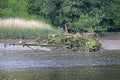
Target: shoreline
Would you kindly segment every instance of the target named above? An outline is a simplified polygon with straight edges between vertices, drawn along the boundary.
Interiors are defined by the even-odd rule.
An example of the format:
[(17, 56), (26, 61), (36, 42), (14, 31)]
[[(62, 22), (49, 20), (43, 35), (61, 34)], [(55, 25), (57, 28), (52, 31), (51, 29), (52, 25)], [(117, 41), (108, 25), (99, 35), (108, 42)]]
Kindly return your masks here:
[(103, 40), (101, 43), (103, 49), (108, 50), (120, 50), (120, 40)]
[[(33, 51), (32, 50), (34, 51), (37, 50), (43, 52), (41, 51), (45, 52), (43, 51), (50, 52), (53, 50), (49, 47), (45, 47), (37, 46), (30, 46), (30, 47), (19, 45), (12, 45), (10, 44), (15, 44), (13, 43), (18, 44), (20, 40), (21, 39), (0, 39), (0, 51), (5, 50), (27, 50), (25, 51), (29, 50)], [(101, 43), (102, 49), (105, 50), (120, 50), (120, 35), (109, 35), (105, 36), (102, 36), (100, 41)], [(36, 39), (25, 39), (24, 42), (28, 43), (32, 43), (37, 44)], [(58, 51), (59, 53), (59, 50), (56, 51)], [(69, 52), (71, 51), (66, 51)], [(54, 53), (54, 50), (53, 51)], [(60, 52), (61, 50), (62, 51), (61, 49)]]

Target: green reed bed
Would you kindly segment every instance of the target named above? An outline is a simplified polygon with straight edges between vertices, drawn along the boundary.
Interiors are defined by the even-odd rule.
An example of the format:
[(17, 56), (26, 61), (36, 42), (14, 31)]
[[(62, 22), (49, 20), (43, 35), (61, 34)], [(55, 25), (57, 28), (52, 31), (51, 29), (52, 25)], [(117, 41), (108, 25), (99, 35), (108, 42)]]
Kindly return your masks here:
[(39, 37), (44, 36), (51, 33), (56, 33), (59, 31), (51, 26), (51, 25), (41, 21), (33, 20), (28, 20), (17, 18), (9, 18), (7, 19), (0, 19), (0, 38), (3, 39), (9, 38), (10, 39), (16, 39), (20, 38), (25, 39), (23, 38), (27, 39), (36, 38), (41, 38)]
[(0, 38), (3, 39), (19, 39), (20, 38), (25, 39), (29, 39), (38, 38), (42, 36), (44, 36), (51, 33), (57, 33), (57, 30), (53, 29), (43, 29), (35, 28), (37, 29), (25, 28), (23, 29), (15, 28), (3, 27), (5, 28), (1, 27), (0, 28)]

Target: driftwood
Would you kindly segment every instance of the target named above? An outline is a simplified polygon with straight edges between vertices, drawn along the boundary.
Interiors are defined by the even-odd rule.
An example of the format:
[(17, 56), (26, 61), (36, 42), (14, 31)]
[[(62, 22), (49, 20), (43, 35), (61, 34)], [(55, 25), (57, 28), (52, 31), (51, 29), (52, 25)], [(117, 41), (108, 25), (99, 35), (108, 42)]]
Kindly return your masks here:
[(95, 33), (87, 33), (82, 35), (79, 33), (73, 34), (67, 33), (63, 33), (65, 34), (56, 34), (48, 35), (48, 37), (41, 39), (36, 40), (35, 43), (27, 43), (22, 40), (21, 40), (17, 43), (10, 44), (14, 46), (15, 45), (22, 45), (23, 47), (25, 46), (33, 50), (35, 50), (30, 46), (37, 46), (44, 47), (48, 47), (55, 50), (59, 49), (62, 50), (78, 51), (83, 50), (89, 49), (91, 51), (98, 51), (100, 47), (99, 43), (98, 41), (100, 40), (95, 39), (94, 34)]

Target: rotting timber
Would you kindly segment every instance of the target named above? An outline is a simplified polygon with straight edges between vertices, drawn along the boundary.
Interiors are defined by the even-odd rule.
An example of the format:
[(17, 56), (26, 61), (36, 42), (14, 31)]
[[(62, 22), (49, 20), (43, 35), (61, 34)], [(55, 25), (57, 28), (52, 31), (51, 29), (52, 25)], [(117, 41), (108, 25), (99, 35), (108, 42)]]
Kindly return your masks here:
[(86, 51), (95, 52), (100, 50), (101, 48), (101, 43), (100, 43), (98, 35), (96, 34), (92, 31), (93, 32), (81, 33), (83, 34), (77, 33), (74, 34), (68, 33), (67, 29), (64, 33), (62, 30), (59, 34), (50, 34), (45, 37), (41, 39), (41, 38), (35, 41), (38, 43), (25, 43), (25, 42), (21, 40), (20, 42), (19, 40), (19, 44), (12, 44), (15, 45), (21, 45), (26, 46), (32, 49), (31, 46), (39, 46), (48, 47), (52, 50), (56, 50), (57, 52), (57, 50), (64, 51)]
[(96, 38), (94, 33), (86, 33), (82, 35), (78, 33), (74, 34), (65, 33), (61, 34), (55, 34), (57, 35), (53, 34), (48, 35), (48, 36), (47, 38), (42, 40), (38, 40), (38, 43), (43, 46), (45, 46), (42, 44), (46, 44), (46, 46), (50, 46), (53, 48), (51, 49), (57, 50), (72, 51), (99, 51), (99, 50), (101, 47), (100, 43), (98, 39), (99, 38)]

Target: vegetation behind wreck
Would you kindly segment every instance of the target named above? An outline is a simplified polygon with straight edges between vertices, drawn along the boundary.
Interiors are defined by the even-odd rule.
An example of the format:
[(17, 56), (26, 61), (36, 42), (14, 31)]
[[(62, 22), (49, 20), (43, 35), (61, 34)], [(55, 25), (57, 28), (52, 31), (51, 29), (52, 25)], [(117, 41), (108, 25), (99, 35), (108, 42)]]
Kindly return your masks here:
[(28, 19), (34, 19), (42, 21), (44, 21), (57, 27), (57, 26), (64, 27), (65, 24), (67, 23), (69, 27), (68, 27), (71, 32), (77, 32), (81, 30), (82, 29), (86, 30), (88, 27), (92, 27), (95, 31), (100, 32), (106, 31), (115, 32), (119, 32), (120, 30), (120, 5), (119, 7), (120, 0), (58, 0), (60, 1), (52, 0), (0, 0), (0, 17), (1, 19), (6, 18), (16, 18), (16, 17)]
[[(113, 1), (109, 0), (105, 1), (101, 0), (98, 1), (94, 0), (68, 0), (61, 0), (57, 1), (53, 0), (1, 0), (0, 7), (0, 38), (13, 38), (11, 39), (19, 38), (23, 39), (32, 38), (38, 38), (40, 39), (49, 38), (49, 44), (53, 44), (60, 43), (65, 45), (67, 44), (66, 48), (74, 48), (74, 50), (80, 48), (78, 47), (85, 49), (86, 47), (93, 48), (97, 46), (98, 48), (99, 46), (99, 42), (96, 41), (99, 41), (94, 38), (96, 37), (87, 37), (83, 36), (81, 37), (79, 36), (75, 37), (76, 35), (74, 34), (70, 34), (69, 37), (72, 35), (72, 37), (71, 38), (65, 38), (68, 37), (68, 33), (67, 36), (64, 34), (59, 34), (59, 36), (55, 37), (50, 36), (51, 33), (55, 35), (61, 32), (62, 33), (61, 31), (57, 30), (58, 27), (62, 29), (63, 31), (67, 29), (66, 33), (70, 32), (71, 33), (77, 33), (77, 32), (83, 35), (84, 34), (81, 33), (86, 32), (90, 29), (93, 29), (93, 31), (98, 32), (119, 32), (120, 18), (119, 19), (120, 15), (119, 16), (120, 10), (119, 5), (120, 1), (118, 0)], [(4, 23), (4, 20), (10, 19), (11, 18), (15, 20), (11, 23), (14, 23), (11, 25), (10, 26), (9, 21)], [(23, 23), (19, 24), (15, 25), (15, 23), (17, 19), (21, 20), (22, 18), (23, 22)], [(43, 24), (41, 29), (40, 25), (37, 25), (35, 24), (37, 24), (36, 22), (38, 22), (38, 24), (41, 22), (45, 23), (44, 26)], [(28, 20), (29, 22), (31, 20), (36, 21), (34, 25), (32, 25), (32, 22), (27, 24)], [(25, 24), (23, 28), (22, 26), (24, 22)], [(9, 24), (6, 26), (4, 25)], [(49, 24), (49, 29), (48, 27)], [(39, 26), (39, 28), (37, 27), (38, 26)], [(55, 26), (57, 27), (52, 27)]]

